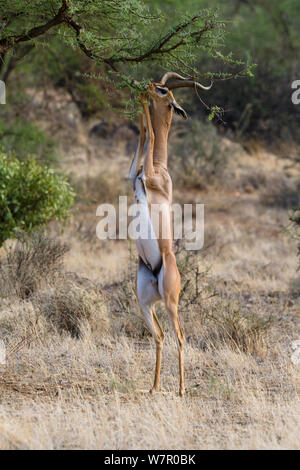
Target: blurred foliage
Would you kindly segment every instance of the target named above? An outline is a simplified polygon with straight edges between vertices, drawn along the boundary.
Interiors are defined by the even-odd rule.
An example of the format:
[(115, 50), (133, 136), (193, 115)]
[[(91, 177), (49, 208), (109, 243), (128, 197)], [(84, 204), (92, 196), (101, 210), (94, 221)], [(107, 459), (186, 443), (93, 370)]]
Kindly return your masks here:
[(189, 120), (179, 132), (178, 138), (173, 139), (174, 142), (170, 154), (170, 171), (175, 182), (180, 187), (199, 189), (205, 189), (218, 179), (222, 174), (227, 161), (227, 151), (221, 148), (221, 140), (218, 136), (215, 127), (209, 123), (202, 123), (198, 120)]
[(21, 161), (16, 158), (8, 157), (0, 152), (0, 247), (6, 239), (12, 238), (16, 235), (16, 230), (22, 230), (30, 232), (35, 228), (45, 225), (53, 219), (63, 221), (68, 217), (70, 208), (73, 202), (74, 194), (65, 178), (57, 174), (52, 170), (44, 166), (40, 166), (34, 159), (28, 159)]
[(35, 84), (44, 87), (46, 82), (55, 87), (61, 87), (68, 91), (84, 117), (88, 117), (96, 113), (101, 109), (106, 108), (108, 104), (107, 96), (105, 92), (101, 87), (98, 80), (87, 77), (87, 74), (95, 73), (97, 69), (97, 64), (62, 41), (55, 37), (50, 39), (49, 43), (41, 45), (37, 44), (30, 56), (30, 67), (26, 67), (26, 62), (21, 68), (26, 70), (26, 74), (34, 77)]
[(36, 159), (42, 163), (46, 163), (52, 165), (57, 163), (57, 155), (55, 147), (55, 141), (47, 136), (48, 135), (37, 126), (29, 121), (25, 122), (20, 119), (16, 119), (12, 122), (0, 118), (0, 131), (1, 147), (5, 154), (17, 154), (19, 159), (23, 160), (29, 155), (35, 155)]
[[(240, 58), (244, 61), (257, 64), (252, 78), (241, 80), (215, 80), (214, 88), (209, 92), (207, 100), (210, 105), (217, 104), (226, 111), (223, 117), (227, 128), (234, 132), (237, 137), (241, 138), (250, 136), (271, 143), (276, 139), (288, 140), (295, 139), (299, 140), (300, 106), (293, 105), (291, 98), (292, 93), (291, 84), (293, 80), (299, 79), (300, 55), (299, 31), (300, 27), (300, 4), (298, 0), (229, 0), (225, 2), (220, 0), (187, 0), (183, 2), (176, 0), (148, 0), (148, 3), (161, 8), (172, 18), (182, 12), (192, 10), (197, 4), (197, 8), (218, 8), (220, 17), (224, 19), (227, 33), (224, 38), (223, 56), (227, 56), (233, 51), (235, 56)], [(204, 76), (206, 71), (217, 73), (221, 70), (230, 73), (232, 68), (229, 62), (227, 70), (222, 67), (218, 59), (213, 61), (199, 50), (197, 68), (202, 71)], [(189, 105), (192, 109), (192, 114), (199, 115), (200, 107), (197, 97), (191, 97)], [(204, 116), (209, 113), (203, 112)]]
[(263, 0), (253, 0), (249, 1), (231, 0), (227, 4), (227, 14), (231, 19), (230, 33), (226, 40), (226, 50), (234, 50), (237, 55), (243, 58), (250, 57), (257, 65), (254, 79), (248, 80), (241, 80), (237, 83), (232, 81), (222, 82), (215, 87), (214, 99), (222, 105), (227, 111), (224, 119), (239, 137), (252, 135), (258, 139), (265, 139), (269, 144), (273, 142), (274, 138), (284, 140), (299, 139), (300, 107), (292, 104), (291, 97), (292, 92), (291, 87), (291, 82), (299, 77), (300, 59), (300, 46), (298, 38), (298, 33), (300, 26), (300, 3), (296, 0), (275, 0), (271, 2)]
[(291, 209), (299, 206), (300, 202), (300, 182), (299, 178), (295, 178), (288, 177), (279, 173), (275, 176), (269, 175), (267, 182), (266, 180), (260, 191), (260, 202), (265, 205), (271, 207), (280, 207), (286, 209)]

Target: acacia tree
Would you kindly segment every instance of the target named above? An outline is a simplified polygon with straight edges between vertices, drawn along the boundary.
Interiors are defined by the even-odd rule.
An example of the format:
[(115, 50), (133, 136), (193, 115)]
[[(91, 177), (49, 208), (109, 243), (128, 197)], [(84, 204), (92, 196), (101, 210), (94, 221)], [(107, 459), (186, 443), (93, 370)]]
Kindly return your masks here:
[[(232, 78), (251, 74), (251, 66), (242, 62), (233, 60), (231, 56), (224, 57), (220, 51), (224, 34), (224, 22), (219, 20), (216, 12), (204, 9), (191, 15), (180, 16), (180, 21), (172, 25), (168, 16), (154, 7), (150, 9), (143, 1), (136, 0), (34, 0), (27, 2), (20, 0), (0, 0), (0, 67), (2, 67), (2, 77), (7, 78), (9, 73), (17, 64), (19, 59), (31, 52), (34, 47), (47, 43), (54, 35), (100, 65), (104, 65), (104, 75), (111, 71), (116, 82), (138, 89), (137, 83), (132, 79), (136, 77), (137, 64), (149, 63), (159, 69), (171, 69), (185, 74), (195, 80), (204, 76), (216, 79)], [(231, 64), (232, 70), (229, 74), (218, 73), (204, 74), (197, 69), (196, 61), (199, 54), (199, 50)]]

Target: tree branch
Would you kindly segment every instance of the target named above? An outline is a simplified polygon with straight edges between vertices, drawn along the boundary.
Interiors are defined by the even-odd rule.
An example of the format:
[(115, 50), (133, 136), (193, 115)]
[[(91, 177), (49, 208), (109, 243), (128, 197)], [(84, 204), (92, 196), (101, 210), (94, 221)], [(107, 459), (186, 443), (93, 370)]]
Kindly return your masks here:
[(64, 22), (66, 13), (69, 7), (68, 0), (62, 0), (62, 5), (55, 16), (45, 24), (35, 27), (28, 31), (28, 33), (17, 36), (16, 35), (7, 37), (0, 40), (0, 53), (5, 53), (10, 49), (17, 43), (29, 41), (38, 36), (45, 34), (51, 28), (60, 24)]
[[(159, 43), (154, 46), (148, 51), (145, 53), (135, 57), (111, 57), (110, 60), (112, 62), (137, 62), (135, 63), (141, 62), (155, 54), (163, 54), (175, 48), (163, 50), (163, 46), (168, 43), (171, 39), (181, 31), (185, 29), (192, 24), (202, 16), (200, 15), (195, 15), (194, 17), (184, 23), (179, 25), (164, 36), (159, 42)], [(181, 40), (175, 47), (179, 47), (183, 42), (185, 40)]]
[[(209, 20), (200, 13), (193, 16), (170, 30), (156, 42), (150, 46), (148, 50), (135, 55), (132, 49), (131, 54), (126, 56), (118, 55), (122, 50), (109, 57), (101, 56), (88, 46), (82, 38), (82, 32), (85, 28), (73, 17), (69, 14), (69, 0), (61, 0), (61, 6), (57, 13), (50, 20), (44, 24), (30, 29), (26, 34), (13, 35), (0, 39), (0, 57), (17, 44), (28, 41), (43, 35), (57, 25), (64, 24), (75, 32), (77, 44), (83, 53), (92, 60), (102, 62), (108, 65), (113, 71), (118, 72), (116, 63), (139, 63), (148, 60), (154, 60), (155, 56), (160, 55), (167, 55), (186, 45), (200, 42), (206, 32), (217, 28), (216, 23)], [(204, 25), (197, 30), (191, 32), (187, 36), (179, 34), (186, 30), (200, 19), (204, 20)], [(4, 20), (8, 18), (9, 22), (9, 15), (6, 13)]]
[(116, 72), (118, 72), (117, 68), (114, 65), (110, 59), (106, 59), (96, 55), (89, 49), (86, 46), (80, 39), (80, 35), (82, 27), (77, 22), (76, 24), (75, 20), (69, 17), (65, 17), (65, 23), (75, 30), (76, 37), (77, 39), (77, 43), (79, 47), (84, 53), (86, 55), (91, 59), (94, 60), (100, 60), (107, 64), (108, 65)]
[[(145, 53), (134, 57), (116, 57), (104, 58), (95, 54), (89, 49), (86, 46), (80, 39), (80, 35), (82, 28), (72, 17), (65, 17), (64, 22), (72, 28), (74, 29), (77, 39), (78, 46), (87, 56), (93, 60), (100, 60), (110, 66), (114, 71), (118, 71), (115, 65), (118, 62), (133, 62), (138, 63), (156, 54), (165, 54), (176, 49), (180, 46), (186, 44), (186, 40), (182, 39), (176, 43), (164, 49), (163, 48), (169, 41), (181, 31), (185, 29), (201, 17), (201, 15), (196, 15), (184, 23), (179, 25), (175, 28), (167, 33), (157, 44)], [(197, 42), (199, 42), (204, 33), (209, 30), (214, 28), (215, 26), (209, 22), (206, 22), (205, 26), (199, 31), (192, 35), (197, 35)]]

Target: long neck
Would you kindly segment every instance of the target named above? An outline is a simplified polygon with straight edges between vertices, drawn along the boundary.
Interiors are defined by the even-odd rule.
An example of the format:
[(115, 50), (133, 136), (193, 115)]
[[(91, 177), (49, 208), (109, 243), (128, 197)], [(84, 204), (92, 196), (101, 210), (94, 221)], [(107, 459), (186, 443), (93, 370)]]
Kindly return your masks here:
[(162, 166), (167, 168), (168, 162), (168, 155), (167, 146), (168, 136), (170, 128), (172, 117), (172, 109), (166, 106), (159, 103), (154, 103), (152, 113), (152, 124), (155, 137), (154, 149), (153, 154), (153, 162), (154, 166)]

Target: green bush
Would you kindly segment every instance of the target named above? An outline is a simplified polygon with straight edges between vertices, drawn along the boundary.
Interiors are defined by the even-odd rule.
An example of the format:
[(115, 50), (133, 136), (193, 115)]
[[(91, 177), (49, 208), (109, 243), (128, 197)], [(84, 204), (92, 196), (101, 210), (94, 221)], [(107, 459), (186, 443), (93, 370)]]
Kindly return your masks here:
[(39, 165), (33, 158), (22, 161), (12, 157), (10, 158), (0, 152), (0, 247), (4, 241), (15, 236), (16, 230), (22, 230), (30, 232), (36, 227), (42, 226), (54, 219), (62, 221), (68, 217), (70, 208), (73, 202), (74, 194), (71, 188), (65, 178), (57, 174), (51, 169)]

